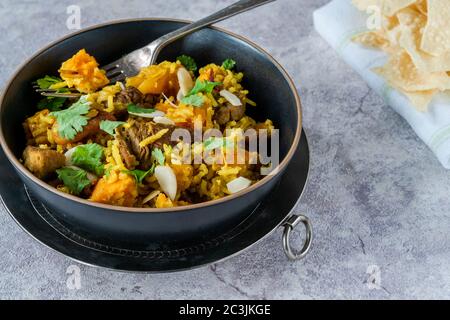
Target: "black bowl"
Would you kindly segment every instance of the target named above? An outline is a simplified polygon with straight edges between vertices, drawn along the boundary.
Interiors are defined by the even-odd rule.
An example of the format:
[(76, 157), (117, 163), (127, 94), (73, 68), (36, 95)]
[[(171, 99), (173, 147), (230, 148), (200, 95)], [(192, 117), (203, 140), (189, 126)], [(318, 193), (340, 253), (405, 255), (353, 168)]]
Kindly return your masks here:
[(280, 132), (280, 164), (276, 174), (270, 175), (243, 191), (221, 199), (193, 205), (168, 209), (127, 208), (95, 203), (63, 193), (33, 176), (19, 161), (25, 145), (25, 136), (21, 125), (25, 118), (35, 113), (38, 96), (32, 92), (31, 82), (46, 74), (55, 74), (61, 63), (83, 47), (103, 65), (147, 44), (158, 37), (183, 26), (186, 22), (182, 21), (153, 19), (121, 21), (99, 25), (68, 36), (41, 50), (19, 68), (6, 87), (1, 100), (0, 113), (0, 140), (3, 150), (25, 184), (41, 201), (67, 223), (98, 241), (109, 238), (123, 239), (123, 243), (144, 248), (157, 238), (178, 241), (185, 241), (213, 235), (244, 220), (278, 182), (298, 146), (301, 133), (301, 105), (295, 86), (283, 68), (266, 52), (246, 39), (219, 28), (205, 28), (172, 44), (162, 51), (159, 60), (174, 60), (181, 54), (192, 55), (200, 66), (212, 62), (219, 63), (227, 58), (232, 58), (237, 61), (237, 69), (244, 72), (244, 86), (250, 90), (250, 98), (259, 103), (256, 108), (249, 108), (251, 116), (261, 120), (271, 118)]

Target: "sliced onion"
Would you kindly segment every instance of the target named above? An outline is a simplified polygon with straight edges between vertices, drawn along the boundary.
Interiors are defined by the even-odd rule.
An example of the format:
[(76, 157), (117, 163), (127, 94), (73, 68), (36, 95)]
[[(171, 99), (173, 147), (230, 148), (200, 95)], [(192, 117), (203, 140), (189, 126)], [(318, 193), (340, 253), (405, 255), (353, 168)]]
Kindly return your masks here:
[(191, 90), (194, 86), (194, 83), (189, 72), (184, 68), (183, 67), (178, 69), (177, 74), (178, 81), (179, 83), (181, 93), (182, 91), (183, 96), (186, 96)]
[[(93, 183), (98, 180), (98, 177), (94, 174), (86, 171), (86, 172), (87, 174), (87, 178), (91, 181), (89, 182)], [(75, 170), (81, 170), (85, 171), (85, 170), (82, 169), (82, 168), (72, 165), (68, 166), (65, 167), (71, 168)]]
[(159, 117), (155, 117), (154, 116), (153, 121), (156, 123), (168, 125), (175, 125), (175, 122), (170, 119), (166, 117), (161, 117), (157, 116)]
[(227, 183), (227, 187), (230, 193), (236, 193), (250, 186), (252, 181), (246, 178), (242, 177), (239, 177)]
[(161, 111), (157, 110), (153, 111), (155, 112), (149, 113), (141, 113), (129, 112), (129, 114), (131, 114), (135, 116), (146, 118), (150, 118), (159, 117), (165, 116), (165, 113)]
[(121, 87), (121, 90), (125, 91), (126, 89), (125, 85), (120, 81), (118, 82), (120, 87)]
[(155, 169), (154, 174), (163, 192), (168, 195), (171, 200), (174, 200), (176, 196), (177, 190), (177, 183), (176, 176), (171, 167), (167, 166), (157, 166)]
[(143, 199), (142, 204), (144, 204), (150, 201), (160, 194), (160, 191), (158, 190), (154, 190)]
[(178, 106), (171, 101), (163, 92), (162, 94), (163, 96), (167, 102), (169, 102), (170, 105), (176, 108), (178, 108)]
[(72, 163), (72, 159), (71, 159), (74, 152), (78, 146), (76, 146), (70, 149), (65, 152), (66, 162), (65, 161), (66, 165), (66, 166), (70, 166), (74, 163)]
[(220, 95), (223, 97), (234, 106), (241, 106), (242, 104), (241, 100), (235, 95), (229, 91), (224, 89), (220, 91)]

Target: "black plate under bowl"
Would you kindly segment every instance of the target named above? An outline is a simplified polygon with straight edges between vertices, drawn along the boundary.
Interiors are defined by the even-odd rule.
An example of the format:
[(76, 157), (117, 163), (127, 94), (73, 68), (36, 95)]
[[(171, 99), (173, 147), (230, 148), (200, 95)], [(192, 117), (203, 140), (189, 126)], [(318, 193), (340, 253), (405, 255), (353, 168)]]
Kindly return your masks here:
[(270, 197), (258, 205), (248, 217), (238, 225), (223, 232), (220, 236), (184, 247), (163, 242), (153, 243), (154, 250), (136, 250), (120, 247), (112, 240), (107, 243), (101, 243), (95, 242), (81, 235), (57, 219), (58, 215), (49, 211), (26, 189), (0, 148), (0, 170), (2, 177), (0, 184), (0, 197), (11, 216), (25, 232), (41, 243), (72, 259), (85, 264), (123, 271), (138, 272), (161, 272), (185, 270), (205, 265), (219, 261), (239, 253), (248, 248), (272, 232), (290, 216), (302, 193), (307, 180), (309, 168), (309, 149), (306, 136), (303, 131), (298, 149), (281, 180), (272, 192)]

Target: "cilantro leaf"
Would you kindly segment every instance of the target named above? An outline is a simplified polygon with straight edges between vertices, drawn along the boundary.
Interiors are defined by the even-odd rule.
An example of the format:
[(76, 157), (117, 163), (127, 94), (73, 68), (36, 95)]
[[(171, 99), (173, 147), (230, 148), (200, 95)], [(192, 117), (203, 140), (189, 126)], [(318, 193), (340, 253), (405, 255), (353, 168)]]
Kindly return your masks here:
[(193, 58), (189, 56), (185, 55), (180, 55), (182, 56), (177, 57), (177, 60), (181, 62), (181, 63), (187, 70), (192, 71), (196, 71), (197, 69), (197, 65)]
[(127, 106), (127, 108), (128, 112), (132, 114), (133, 113), (151, 113), (155, 112), (155, 109), (149, 108), (144, 108), (140, 107), (135, 104), (132, 103)]
[(222, 67), (227, 70), (230, 70), (234, 68), (236, 64), (236, 60), (235, 62), (234, 60), (229, 58), (229, 59), (224, 60), (222, 64)]
[[(45, 97), (38, 102), (37, 108), (40, 110), (47, 109), (51, 111), (60, 111), (67, 99), (68, 98), (58, 97)], [(41, 84), (39, 85), (41, 89), (46, 89), (51, 85), (54, 83), (45, 82), (45, 78), (38, 80), (39, 81), (41, 80)], [(57, 93), (62, 93), (69, 92), (69, 88), (61, 88), (56, 90)], [(50, 76), (45, 76), (48, 77)]]
[(62, 180), (65, 186), (68, 187), (71, 192), (76, 195), (79, 195), (83, 189), (87, 186), (91, 184), (91, 183), (87, 176), (87, 172), (82, 169), (77, 169), (69, 167), (63, 167), (63, 168), (56, 170), (59, 179)]
[(51, 112), (56, 111), (60, 111), (67, 99), (68, 98), (56, 97), (45, 97), (38, 102), (37, 108), (40, 110), (47, 109), (51, 111)]
[(143, 181), (149, 174), (153, 174), (155, 168), (157, 164), (162, 165), (164, 165), (165, 157), (163, 153), (159, 148), (156, 148), (152, 150), (152, 159), (153, 163), (151, 167), (147, 171), (143, 170), (136, 169), (134, 170), (123, 170), (122, 172), (126, 173), (133, 176), (140, 185)]
[(149, 170), (146, 171), (137, 169), (133, 170), (126, 170), (122, 171), (124, 172), (131, 175), (135, 177), (136, 181), (141, 185), (143, 181), (148, 175), (153, 173), (155, 168), (156, 164), (163, 165), (164, 165), (165, 157), (163, 153), (159, 148), (156, 148), (152, 150), (152, 160), (154, 161), (152, 165)]
[(198, 79), (197, 79), (194, 86), (191, 90), (187, 95), (188, 96), (194, 95), (201, 92), (207, 93), (211, 93), (213, 90), (215, 86), (223, 84), (220, 82), (218, 82), (202, 81)]
[(88, 144), (77, 146), (71, 157), (71, 161), (74, 165), (86, 170), (94, 173), (98, 176), (103, 175), (104, 171), (104, 166), (102, 161), (104, 154), (103, 147), (95, 143)]
[(183, 98), (181, 100), (182, 103), (193, 106), (198, 107), (202, 106), (204, 102), (204, 98), (202, 96), (196, 95), (201, 92), (206, 93), (211, 93), (213, 90), (215, 86), (223, 84), (221, 82), (217, 82), (203, 81), (197, 79), (194, 86), (188, 94)]
[(53, 76), (50, 76), (46, 75), (45, 77), (40, 79), (36, 80), (37, 85), (41, 88), (39, 89), (47, 89), (52, 85), (63, 81), (61, 78)]
[(153, 164), (150, 168), (150, 169), (146, 171), (137, 169), (133, 170), (124, 170), (123, 172), (133, 176), (139, 184), (142, 184), (143, 180), (150, 174), (154, 172), (155, 166), (155, 164)]
[(165, 159), (165, 157), (163, 153), (160, 148), (156, 148), (152, 150), (152, 157), (160, 166), (164, 165)]
[(88, 117), (84, 115), (89, 112), (90, 106), (86, 96), (82, 96), (79, 100), (70, 107), (64, 110), (51, 112), (50, 115), (55, 116), (58, 127), (58, 133), (61, 137), (69, 140), (73, 140), (77, 133), (81, 132), (88, 121)]
[(102, 120), (100, 123), (100, 129), (110, 134), (110, 135), (114, 135), (114, 130), (118, 127), (126, 123), (122, 121), (114, 121), (106, 120)]
[(187, 96), (183, 98), (182, 98), (181, 102), (187, 105), (191, 105), (196, 107), (200, 107), (202, 106), (204, 102), (204, 98), (202, 96), (196, 95), (190, 95), (192, 96)]

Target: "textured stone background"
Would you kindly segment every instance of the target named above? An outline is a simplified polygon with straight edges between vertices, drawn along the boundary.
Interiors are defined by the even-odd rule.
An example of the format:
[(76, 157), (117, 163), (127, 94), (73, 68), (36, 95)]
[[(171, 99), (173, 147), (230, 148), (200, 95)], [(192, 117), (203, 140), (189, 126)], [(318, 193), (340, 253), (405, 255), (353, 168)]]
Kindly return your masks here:
[[(244, 254), (213, 266), (176, 274), (138, 275), (112, 272), (81, 265), (81, 290), (69, 290), (66, 286), (66, 269), (74, 262), (38, 244), (18, 228), (4, 210), (0, 207), (0, 298), (129, 298), (133, 299), (208, 298), (265, 298), (269, 299), (364, 298), (386, 299), (395, 298), (450, 298), (450, 172), (443, 169), (433, 155), (401, 118), (382, 102), (352, 70), (348, 68), (313, 30), (312, 12), (328, 0), (281, 0), (219, 24), (249, 38), (268, 50), (285, 66), (294, 79), (301, 94), (304, 108), (304, 125), (309, 136), (312, 159), (310, 180), (301, 203), (294, 211), (306, 213), (313, 221), (316, 235), (312, 251), (305, 260), (294, 263), (287, 261), (281, 249), (280, 232), (275, 233)], [(36, 0), (2, 0), (0, 4), (0, 88), (22, 61), (44, 45), (70, 32), (65, 26), (67, 5), (76, 3), (82, 7), (82, 27), (119, 18), (156, 16), (197, 19), (234, 1), (118, 0), (86, 1)], [(367, 283), (369, 276), (366, 272), (369, 265), (377, 265), (381, 271), (381, 288), (370, 290)]]

